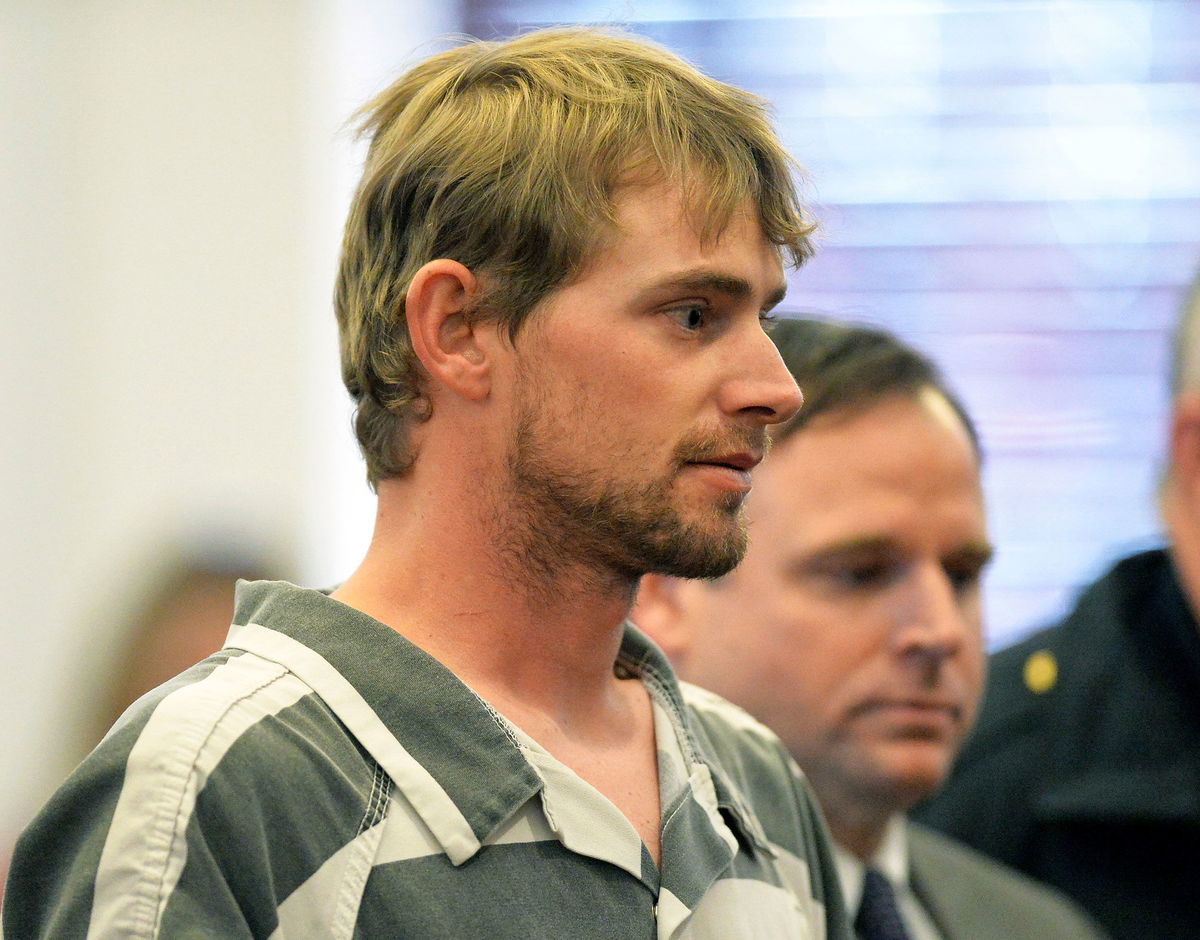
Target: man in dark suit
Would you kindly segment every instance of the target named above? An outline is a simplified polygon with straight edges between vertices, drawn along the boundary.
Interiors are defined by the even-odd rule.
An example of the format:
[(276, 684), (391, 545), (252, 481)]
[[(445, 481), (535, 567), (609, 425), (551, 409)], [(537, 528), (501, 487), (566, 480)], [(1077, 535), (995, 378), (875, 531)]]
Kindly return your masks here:
[(930, 361), (883, 331), (808, 320), (777, 323), (773, 336), (807, 400), (799, 415), (775, 433), (774, 449), (760, 471), (746, 505), (751, 546), (741, 565), (725, 577), (710, 581), (645, 577), (633, 619), (663, 646), (683, 678), (728, 697), (778, 733), (805, 771), (827, 816), (848, 908), (861, 938), (967, 939), (1100, 937), (1085, 917), (1059, 894), (905, 818), (906, 810), (940, 786), (975, 716), (984, 673), (980, 581), (991, 555), (981, 486), (979, 446), (971, 421)]
[(926, 821), (1071, 894), (1116, 937), (1191, 940), (1200, 936), (1200, 881), (1193, 872), (1195, 848), (1200, 841), (1200, 498), (1200, 278), (1186, 301), (1174, 344), (1173, 399), (1166, 477), (1159, 495), (1170, 546), (1126, 557), (1085, 591), (1064, 621), (992, 656), (980, 721), (944, 791), (920, 812)]

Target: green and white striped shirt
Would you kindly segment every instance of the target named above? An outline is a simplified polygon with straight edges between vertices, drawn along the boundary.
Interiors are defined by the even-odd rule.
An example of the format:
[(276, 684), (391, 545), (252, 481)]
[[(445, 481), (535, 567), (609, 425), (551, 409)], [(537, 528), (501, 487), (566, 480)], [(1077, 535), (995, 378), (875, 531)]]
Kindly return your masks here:
[(394, 631), (320, 593), (283, 583), (240, 584), (237, 615), (225, 649), (135, 703), (24, 832), (14, 856), (4, 915), (5, 937), (518, 938), (849, 937), (828, 841), (804, 779), (772, 734), (722, 699), (678, 685), (659, 650), (628, 626), (618, 664), (644, 681), (654, 702), (663, 815), (661, 869), (655, 865), (631, 824), (607, 799), (486, 705), (448, 670)]

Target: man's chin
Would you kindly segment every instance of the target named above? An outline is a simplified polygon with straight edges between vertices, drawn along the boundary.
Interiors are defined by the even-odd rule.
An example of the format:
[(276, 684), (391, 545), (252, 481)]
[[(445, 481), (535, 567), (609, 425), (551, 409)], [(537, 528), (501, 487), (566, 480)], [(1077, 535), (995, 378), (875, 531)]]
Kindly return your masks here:
[(716, 580), (730, 573), (740, 560), (740, 555), (737, 559), (729, 560), (724, 558), (696, 561), (689, 559), (662, 565), (648, 570), (646, 573), (660, 574), (683, 579), (708, 580)]
[(898, 808), (905, 810), (931, 796), (940, 789), (949, 771), (950, 763), (942, 749), (929, 747), (922, 753), (920, 748), (906, 755), (891, 758), (881, 770), (881, 776), (886, 782), (886, 786), (894, 793), (894, 801)]
[(745, 530), (739, 521), (727, 527), (731, 530), (719, 535), (690, 528), (673, 536), (669, 543), (653, 553), (655, 564), (645, 572), (683, 578), (712, 580), (726, 575), (737, 566), (745, 555), (748, 543)]

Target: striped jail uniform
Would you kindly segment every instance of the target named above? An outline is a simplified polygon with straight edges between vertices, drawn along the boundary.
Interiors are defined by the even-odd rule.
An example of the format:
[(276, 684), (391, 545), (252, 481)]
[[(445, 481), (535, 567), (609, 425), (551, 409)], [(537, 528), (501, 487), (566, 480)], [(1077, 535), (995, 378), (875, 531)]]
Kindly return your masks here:
[(661, 652), (627, 625), (617, 670), (642, 679), (654, 702), (662, 809), (662, 868), (656, 866), (631, 824), (606, 798), (489, 707), (448, 670), (393, 630), (321, 593), (280, 582), (239, 584), (236, 619), (225, 648), (133, 705), (24, 832), (15, 852), (5, 904), (4, 937), (423, 938), (805, 938), (849, 936), (826, 834), (800, 771), (770, 732), (720, 698), (677, 684)]

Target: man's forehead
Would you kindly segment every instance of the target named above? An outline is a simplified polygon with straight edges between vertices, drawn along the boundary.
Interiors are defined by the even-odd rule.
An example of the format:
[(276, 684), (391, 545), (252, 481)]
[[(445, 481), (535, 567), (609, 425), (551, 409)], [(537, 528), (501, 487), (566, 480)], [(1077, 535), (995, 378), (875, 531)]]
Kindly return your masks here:
[(715, 238), (707, 242), (690, 227), (680, 225), (680, 217), (652, 199), (622, 226), (606, 227), (564, 287), (588, 281), (599, 271), (607, 279), (619, 271), (622, 283), (646, 295), (675, 293), (718, 294), (736, 302), (754, 301), (764, 312), (776, 306), (786, 294), (788, 287), (779, 247), (767, 241), (757, 221), (734, 220)]
[[(917, 418), (919, 422), (938, 426), (965, 441), (980, 464), (978, 448), (963, 416), (943, 390), (929, 383), (915, 388), (900, 388), (878, 392), (847, 390), (838, 393), (839, 402), (826, 392), (822, 392), (819, 380), (815, 400), (816, 414), (812, 412), (813, 405), (807, 403), (790, 421), (776, 428), (773, 438), (775, 448), (782, 449), (790, 442), (810, 439), (814, 433), (820, 435), (821, 448), (838, 446), (865, 428), (875, 424), (880, 431), (888, 432), (898, 412)], [(811, 383), (803, 376), (794, 376), (803, 391)], [(863, 466), (870, 466), (870, 454), (863, 454)]]
[(938, 508), (963, 500), (982, 516), (983, 504), (982, 479), (976, 453), (960, 417), (943, 397), (932, 411), (914, 395), (900, 402), (907, 405), (907, 415), (891, 408), (869, 407), (847, 414), (836, 412), (820, 415), (812, 424), (800, 427), (775, 444), (757, 474), (747, 508), (751, 520), (803, 528), (805, 520), (829, 520), (830, 524), (868, 523), (879, 502), (926, 505)]
[(666, 220), (678, 224), (704, 244), (716, 244), (732, 228), (741, 223), (748, 223), (762, 233), (761, 209), (749, 194), (729, 205), (715, 204), (709, 198), (709, 184), (704, 176), (678, 181), (659, 175), (642, 178), (632, 178), (613, 189), (611, 199), (613, 224), (601, 236), (610, 238), (636, 231), (648, 223), (654, 225)]

